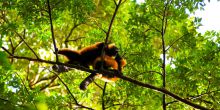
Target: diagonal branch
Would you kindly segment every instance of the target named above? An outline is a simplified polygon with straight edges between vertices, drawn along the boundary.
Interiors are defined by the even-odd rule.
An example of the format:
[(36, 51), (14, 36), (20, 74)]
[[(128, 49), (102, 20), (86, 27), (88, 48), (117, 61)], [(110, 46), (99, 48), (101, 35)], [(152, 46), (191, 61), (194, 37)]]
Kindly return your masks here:
[(54, 73), (61, 82), (65, 87), (71, 96), (74, 100), (76, 105), (82, 108), (90, 109), (94, 110), (93, 109), (80, 104), (78, 102), (71, 92), (69, 88), (65, 83), (59, 76), (57, 73), (50, 71), (53, 73)]
[(124, 80), (132, 83), (143, 87), (152, 89), (159, 92), (163, 93), (170, 96), (171, 97), (176, 99), (182, 102), (195, 108), (205, 110), (209, 110), (209, 109), (197, 104), (193, 103), (190, 101), (186, 99), (182, 98), (179, 96), (169, 91), (164, 88), (159, 88), (155, 86), (145, 83), (140, 82), (131, 78), (124, 76), (120, 74), (115, 74), (116, 76)]
[[(216, 91), (211, 91), (201, 94), (194, 96), (192, 96), (184, 99), (194, 100), (199, 98), (205, 95), (208, 95), (214, 92), (219, 92), (220, 90), (214, 90)], [(167, 106), (174, 103), (179, 102), (178, 100), (174, 100), (174, 101), (169, 102), (166, 104)]]
[(65, 40), (65, 43), (72, 41), (74, 42), (81, 39), (85, 38), (87, 37), (77, 37), (77, 38), (70, 40)]
[(94, 81), (93, 81), (95, 85), (99, 87), (99, 88), (103, 90), (105, 88), (103, 88), (98, 84)]
[(56, 62), (46, 60), (30, 58), (29, 57), (13, 56), (8, 57), (11, 58), (22, 59), (26, 60), (40, 62), (42, 63), (55, 64), (67, 66), (73, 68), (84, 71), (91, 73), (98, 73), (113, 74), (119, 78), (123, 79), (124, 80), (139, 86), (146, 88), (152, 89), (152, 90), (160, 92), (170, 96), (171, 97), (182, 102), (195, 108), (204, 110), (208, 110), (208, 108), (206, 108), (200, 105), (196, 104), (177, 95), (163, 88), (161, 88), (151, 85), (152, 84), (143, 83), (134, 79), (128, 77), (121, 74), (118, 74), (111, 71), (102, 70), (98, 71), (96, 70), (92, 70), (88, 68), (82, 66), (70, 64), (67, 64)]
[(14, 31), (20, 38), (25, 44), (33, 53), (38, 60), (39, 58), (35, 51), (31, 48), (20, 34), (15, 31)]
[(191, 34), (189, 33), (187, 33), (183, 35), (174, 41), (166, 50), (167, 51), (177, 42), (181, 39), (187, 35)]
[(82, 24), (77, 24), (75, 25), (71, 28), (71, 29), (69, 33), (66, 37), (65, 42), (68, 41), (68, 40), (72, 34), (74, 30), (75, 29), (80, 25)]
[(5, 47), (0, 47), (11, 56), (13, 56), (13, 54), (8, 51)]
[[(106, 33), (106, 38), (104, 43), (104, 47), (102, 49), (101, 56), (102, 62), (103, 64), (104, 58), (105, 53), (104, 50), (107, 44), (110, 34), (111, 29), (115, 18), (120, 5), (121, 5), (122, 0), (119, 0), (118, 4), (116, 4), (116, 7), (112, 17), (111, 21), (109, 25), (108, 31)], [(103, 65), (102, 63), (101, 69), (103, 69)], [(114, 0), (115, 4), (117, 2)]]
[[(22, 79), (18, 73), (16, 71), (16, 74), (20, 79), (22, 83), (22, 84), (24, 87), (29, 96), (31, 96), (26, 86), (25, 85), (24, 81)], [(36, 110), (38, 110), (38, 109), (34, 101), (32, 101), (33, 104)]]
[[(114, 21), (118, 10), (121, 4), (122, 0), (119, 0), (118, 4), (116, 4), (116, 7), (114, 12), (110, 23), (109, 26), (108, 30), (106, 34), (105, 44), (107, 44), (109, 36), (110, 36), (110, 32)], [(114, 0), (114, 1), (115, 1), (116, 0)]]

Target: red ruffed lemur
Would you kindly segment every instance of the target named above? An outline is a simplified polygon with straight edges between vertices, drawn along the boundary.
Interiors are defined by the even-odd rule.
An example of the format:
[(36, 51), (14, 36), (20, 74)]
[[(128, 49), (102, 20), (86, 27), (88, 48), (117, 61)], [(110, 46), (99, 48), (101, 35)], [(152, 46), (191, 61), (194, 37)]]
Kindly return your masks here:
[(73, 64), (77, 63), (82, 65), (83, 66), (88, 67), (92, 65), (96, 58), (100, 57), (102, 53), (102, 51), (103, 47), (105, 52), (105, 55), (107, 55), (111, 57), (112, 57), (116, 56), (118, 52), (118, 48), (113, 44), (109, 44), (104, 48), (104, 46), (105, 44), (103, 42), (99, 42), (97, 43), (96, 43), (92, 45), (85, 47), (79, 50), (62, 49), (58, 50), (58, 54), (61, 54), (67, 57), (69, 61), (66, 63)]
[[(106, 44), (108, 45), (104, 48), (105, 45), (104, 42), (99, 42), (97, 43), (96, 43), (87, 47), (83, 48), (79, 50), (61, 49), (58, 52), (58, 54), (61, 54), (67, 57), (68, 58), (68, 62), (66, 63), (73, 64), (79, 64), (86, 67), (92, 66), (94, 70), (95, 69), (101, 69), (102, 66), (103, 68), (104, 69), (109, 69), (116, 70), (120, 72), (121, 72), (122, 66), (123, 68), (126, 64), (126, 60), (120, 57), (120, 56), (118, 53), (118, 48), (113, 44)], [(97, 76), (105, 81), (109, 82), (112, 81), (116, 81), (118, 78), (113, 75), (106, 75), (93, 73), (91, 74), (81, 82), (80, 87), (81, 90), (85, 90), (89, 84), (93, 81), (95, 76)], [(105, 53), (103, 57), (103, 62), (101, 56), (103, 47)], [(113, 58), (114, 57), (116, 58)]]
[[(94, 61), (93, 68), (97, 70), (101, 69), (102, 64), (103, 65), (103, 69), (108, 70), (113, 70), (113, 72), (120, 73), (122, 72), (122, 68), (126, 65), (126, 60), (122, 58), (118, 53), (115, 57), (115, 58), (110, 57), (106, 55), (104, 57), (103, 62), (101, 56), (95, 59), (97, 60)], [(96, 74), (91, 74), (87, 77), (81, 82), (80, 87), (81, 90), (85, 90), (89, 84), (93, 82), (94, 78), (97, 77), (102, 80), (106, 82), (114, 82), (118, 80), (118, 78), (113, 74), (104, 74), (94, 73)]]

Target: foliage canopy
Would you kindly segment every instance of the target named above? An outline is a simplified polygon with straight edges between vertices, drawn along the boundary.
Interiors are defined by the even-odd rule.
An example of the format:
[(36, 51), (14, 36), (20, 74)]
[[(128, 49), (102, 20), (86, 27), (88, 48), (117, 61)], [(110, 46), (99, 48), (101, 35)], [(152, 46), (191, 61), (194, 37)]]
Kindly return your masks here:
[[(184, 109), (186, 110), (195, 108), (220, 109), (220, 66), (220, 41), (219, 32), (209, 31), (203, 35), (196, 30), (201, 24), (201, 18), (191, 17), (190, 14), (199, 9), (203, 9), (205, 5), (204, 0), (147, 0), (143, 3), (127, 0), (32, 0), (1, 0), (0, 5), (0, 44), (1, 48), (0, 53), (0, 109), (18, 110), (23, 109), (27, 110), (32, 109), (44, 110), (51, 109), (76, 109), (80, 108), (87, 109), (144, 109), (148, 110), (163, 109)], [(120, 54), (126, 59), (128, 63), (124, 69), (120, 80), (114, 83), (106, 83), (98, 79), (88, 87), (87, 91), (81, 91), (78, 86), (84, 78), (90, 74), (88, 69), (80, 69), (76, 66), (70, 71), (58, 74), (50, 68), (55, 64), (59, 64), (66, 61), (65, 57), (55, 55), (56, 48), (70, 48), (76, 50), (92, 44), (96, 42), (103, 42), (106, 40), (109, 42), (115, 43), (120, 50)], [(126, 77), (132, 78), (131, 80)]]

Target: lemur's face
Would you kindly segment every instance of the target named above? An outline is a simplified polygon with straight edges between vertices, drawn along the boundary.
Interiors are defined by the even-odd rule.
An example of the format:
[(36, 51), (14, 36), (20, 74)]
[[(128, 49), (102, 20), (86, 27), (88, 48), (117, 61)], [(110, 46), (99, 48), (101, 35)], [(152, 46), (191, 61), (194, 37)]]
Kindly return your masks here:
[(116, 56), (118, 53), (119, 49), (113, 44), (109, 44), (105, 50), (106, 54), (106, 55), (111, 56)]

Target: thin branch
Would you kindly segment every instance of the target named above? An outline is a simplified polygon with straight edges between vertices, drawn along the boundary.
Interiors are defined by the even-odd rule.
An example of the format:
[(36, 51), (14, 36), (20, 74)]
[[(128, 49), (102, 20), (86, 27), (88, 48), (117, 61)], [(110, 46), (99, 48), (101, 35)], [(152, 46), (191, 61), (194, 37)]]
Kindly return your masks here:
[(94, 26), (91, 24), (86, 23), (84, 24), (92, 27), (97, 28), (104, 32), (106, 35), (107, 31), (100, 26), (99, 26), (97, 22), (93, 22), (95, 23), (95, 26)]
[(124, 4), (127, 0), (125, 0), (120, 4)]
[(110, 23), (109, 26), (108, 30), (106, 34), (105, 44), (107, 44), (109, 36), (110, 36), (110, 32), (115, 18), (118, 10), (122, 1), (123, 0), (119, 0), (119, 3), (117, 4), (116, 5), (115, 11), (114, 12)]
[(107, 109), (112, 107), (117, 106), (124, 105), (122, 104), (113, 104), (105, 108)]
[[(119, 0), (119, 2), (120, 3), (116, 4), (116, 7), (111, 20), (109, 26), (108, 30), (106, 34), (106, 38), (104, 43), (104, 47), (102, 49), (101, 55), (102, 63), (103, 63), (104, 59), (105, 52), (104, 51), (105, 48), (107, 44), (110, 34), (111, 29), (115, 18), (120, 5), (122, 1), (123, 0)], [(103, 64), (102, 64), (100, 65), (102, 65), (101, 68), (102, 70), (103, 68)]]
[(116, 0), (113, 0), (115, 5), (117, 5), (117, 4)]
[(174, 41), (166, 50), (166, 52), (177, 42), (181, 39), (187, 35), (191, 34), (189, 33), (187, 33), (183, 35)]
[(34, 51), (27, 43), (20, 34), (15, 31), (14, 31), (20, 38), (25, 44), (33, 53), (38, 60), (39, 58), (38, 56)]
[(75, 97), (73, 95), (68, 87), (64, 82), (59, 76), (56, 72), (54, 72), (50, 71), (55, 74), (61, 82), (65, 87), (70, 94), (71, 96), (74, 100), (77, 105), (79, 104)]
[(75, 28), (76, 28), (80, 25), (81, 25), (81, 23), (79, 24), (74, 25), (71, 29), (69, 33), (66, 37), (65, 42), (70, 41), (67, 39), (69, 39), (73, 32)]
[(69, 88), (59, 76), (57, 73), (50, 71), (55, 74), (61, 82), (65, 87), (70, 94), (71, 96), (74, 100), (76, 105), (82, 107), (80, 108), (92, 109), (93, 110), (93, 109), (82, 105), (78, 103), (78, 102), (71, 92)]
[(12, 53), (15, 53), (13, 52), (14, 48), (14, 47), (11, 37), (9, 37), (10, 44), (12, 49)]
[[(50, 82), (48, 82), (50, 83), (40, 88), (40, 91), (42, 91), (51, 86), (54, 81), (56, 80), (57, 76), (53, 78), (52, 78)], [(36, 84), (36, 83), (35, 82), (35, 84)]]
[(87, 37), (79, 37), (77, 38), (76, 38), (72, 40), (65, 40), (65, 43), (72, 41), (74, 41), (74, 42), (81, 39), (85, 38)]
[(14, 48), (15, 49), (23, 43), (23, 41), (21, 39), (19, 42)]
[(197, 104), (195, 104), (191, 102), (190, 101), (180, 97), (180, 96), (177, 95), (163, 88), (159, 88), (150, 84), (144, 83), (141, 82), (128, 77), (121, 74), (118, 74), (111, 71), (102, 70), (96, 71), (98, 70), (92, 70), (88, 68), (82, 66), (71, 64), (67, 64), (56, 62), (46, 60), (30, 58), (28, 57), (12, 56), (8, 58), (10, 58), (22, 59), (26, 60), (39, 62), (51, 64), (55, 64), (67, 66), (73, 68), (84, 71), (91, 73), (99, 73), (114, 74), (115, 76), (124, 80), (132, 83), (139, 86), (151, 89), (155, 91), (156, 91), (169, 95), (171, 97), (184, 103), (198, 109), (208, 110), (208, 109), (204, 107)]
[(160, 72), (156, 71), (148, 71), (146, 72), (150, 72), (153, 73), (151, 72), (156, 73), (160, 75), (162, 76), (164, 75)]
[(53, 26), (52, 15), (50, 6), (50, 2), (51, 1), (47, 0), (48, 10), (48, 12), (50, 20), (50, 24), (52, 36), (54, 48), (56, 56), (56, 62), (59, 62), (58, 56), (58, 52), (57, 54), (58, 51), (58, 48), (57, 48), (55, 39)]
[(149, 25), (150, 28), (152, 28), (158, 32), (161, 33), (161, 31), (147, 22), (146, 24)]
[(5, 47), (0, 47), (11, 56), (13, 56), (13, 54), (8, 51)]
[(105, 98), (105, 94), (107, 83), (108, 82), (105, 82), (103, 91), (102, 98), (102, 110), (105, 110), (105, 101), (104, 96)]
[(4, 101), (16, 106), (23, 107), (23, 108), (27, 106), (25, 106), (17, 103), (15, 103), (7, 99), (1, 98), (0, 96), (0, 100)]
[(12, 102), (6, 99), (4, 99), (0, 97), (0, 100), (11, 103)]
[[(220, 90), (214, 90), (216, 91), (212, 91), (204, 93), (199, 95), (193, 96), (186, 98), (184, 99), (193, 100), (197, 99), (205, 95), (208, 95), (214, 92), (216, 92), (220, 91)], [(166, 104), (167, 106), (180, 101), (176, 100), (175, 100), (170, 102), (169, 102)]]
[(99, 88), (103, 90), (105, 88), (103, 88), (98, 84), (94, 81), (93, 81), (95, 85), (99, 87)]
[[(22, 79), (18, 73), (16, 71), (16, 74), (20, 79), (22, 83), (22, 84), (24, 87), (29, 96), (31, 96), (26, 86), (25, 85), (24, 81)], [(34, 101), (32, 101), (33, 104), (36, 110), (38, 110), (36, 105)]]

